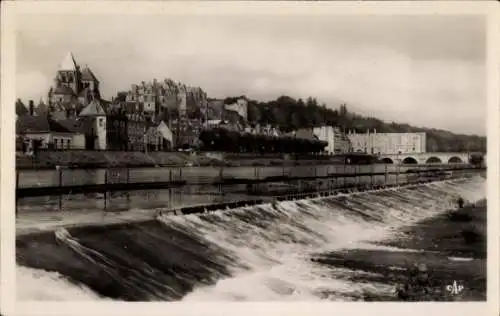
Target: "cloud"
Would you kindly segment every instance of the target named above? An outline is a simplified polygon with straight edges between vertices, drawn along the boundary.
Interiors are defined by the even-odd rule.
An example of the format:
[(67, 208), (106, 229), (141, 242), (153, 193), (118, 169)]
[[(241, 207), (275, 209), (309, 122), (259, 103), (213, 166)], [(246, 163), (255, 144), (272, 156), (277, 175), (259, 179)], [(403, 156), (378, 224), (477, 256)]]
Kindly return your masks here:
[[(170, 78), (187, 84), (201, 86), (212, 98), (244, 94), (252, 98), (266, 100), (285, 94), (295, 97), (313, 96), (332, 107), (337, 107), (342, 99), (360, 113), (423, 126), (448, 128), (458, 132), (485, 133), (484, 121), (486, 109), (484, 53), (485, 49), (484, 20), (474, 16), (376, 16), (372, 17), (244, 16), (100, 16), (84, 15), (66, 16), (32, 16), (20, 19), (18, 42), (18, 96), (45, 94), (57, 67), (67, 51), (73, 51), (78, 62), (89, 65), (99, 78), (104, 94), (108, 98), (142, 80)], [(39, 82), (32, 85), (19, 80)]]
[(28, 71), (17, 74), (16, 80), (17, 86), (18, 96), (22, 96), (22, 99), (27, 100), (34, 100), (36, 104), (42, 97), (45, 98), (51, 83), (48, 79), (46, 75), (40, 72), (36, 71)]

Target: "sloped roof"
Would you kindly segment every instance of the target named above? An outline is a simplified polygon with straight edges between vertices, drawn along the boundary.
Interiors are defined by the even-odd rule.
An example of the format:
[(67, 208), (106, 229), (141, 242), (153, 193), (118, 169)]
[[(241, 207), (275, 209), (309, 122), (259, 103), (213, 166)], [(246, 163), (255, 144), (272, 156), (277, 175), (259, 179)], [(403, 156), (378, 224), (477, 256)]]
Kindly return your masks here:
[(93, 100), (90, 104), (85, 107), (80, 113), (79, 116), (105, 116), (106, 114), (99, 100)]
[(29, 111), (26, 107), (22, 102), (16, 102), (15, 106), (16, 106), (15, 110), (17, 115), (20, 116), (25, 115), (29, 113)]
[(31, 133), (52, 132), (65, 133), (71, 133), (71, 131), (57, 122), (45, 116), (35, 116), (27, 115), (19, 118), (16, 123), (16, 134)]
[(317, 139), (314, 136), (313, 129), (311, 128), (301, 128), (303, 129), (298, 129), (295, 133), (295, 137), (303, 139), (313, 140)]
[(84, 124), (76, 119), (64, 119), (66, 120), (61, 120), (57, 122), (65, 128), (74, 133), (83, 133), (85, 132), (84, 128)]
[(72, 53), (70, 52), (69, 51), (61, 63), (59, 69), (60, 70), (76, 71), (77, 70), (77, 66)]
[(99, 81), (92, 71), (91, 71), (89, 67), (85, 66), (85, 67), (81, 72), (81, 80), (86, 81), (92, 81), (99, 82)]

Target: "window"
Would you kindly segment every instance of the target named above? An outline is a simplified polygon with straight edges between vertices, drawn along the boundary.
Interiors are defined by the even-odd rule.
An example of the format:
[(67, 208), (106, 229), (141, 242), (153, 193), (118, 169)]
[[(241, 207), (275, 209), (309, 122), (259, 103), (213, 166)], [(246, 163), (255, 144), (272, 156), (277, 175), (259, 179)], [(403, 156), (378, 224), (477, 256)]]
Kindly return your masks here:
[(99, 125), (100, 127), (104, 127), (104, 120), (105, 119), (101, 118), (99, 120)]

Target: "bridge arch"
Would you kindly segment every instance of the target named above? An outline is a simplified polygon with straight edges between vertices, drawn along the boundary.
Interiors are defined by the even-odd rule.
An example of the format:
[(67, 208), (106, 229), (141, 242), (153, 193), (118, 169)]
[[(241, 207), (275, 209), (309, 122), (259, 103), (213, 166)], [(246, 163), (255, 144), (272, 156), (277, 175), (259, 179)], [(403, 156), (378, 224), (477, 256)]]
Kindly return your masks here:
[(419, 162), (413, 157), (409, 156), (409, 157), (404, 158), (402, 161), (403, 164), (416, 164)]
[(436, 163), (442, 163), (442, 160), (438, 157), (434, 156), (430, 156), (432, 157), (429, 157), (426, 161), (427, 164)]
[(392, 164), (395, 162), (390, 158), (386, 157), (382, 159), (381, 158), (381, 162), (387, 164)]
[(463, 162), (461, 158), (457, 156), (453, 156), (448, 159), (448, 163), (461, 163)]

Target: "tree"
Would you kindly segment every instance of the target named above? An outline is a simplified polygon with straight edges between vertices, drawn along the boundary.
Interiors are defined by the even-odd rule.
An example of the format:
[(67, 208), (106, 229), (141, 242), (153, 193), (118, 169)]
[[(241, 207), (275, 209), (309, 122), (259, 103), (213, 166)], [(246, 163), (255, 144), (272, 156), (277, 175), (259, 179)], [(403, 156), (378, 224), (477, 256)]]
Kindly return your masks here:
[(119, 102), (125, 102), (126, 100), (126, 98), (128, 93), (123, 91), (119, 91), (121, 92), (118, 92), (115, 100)]

